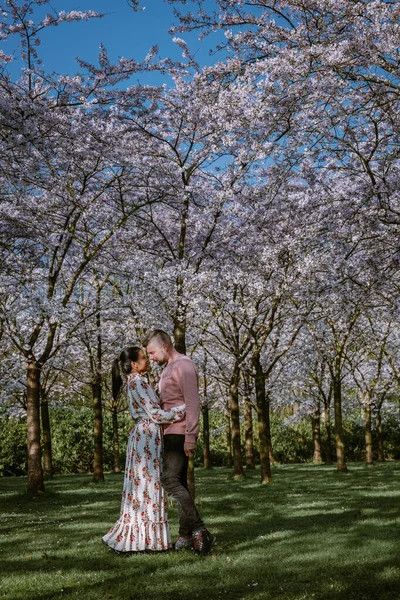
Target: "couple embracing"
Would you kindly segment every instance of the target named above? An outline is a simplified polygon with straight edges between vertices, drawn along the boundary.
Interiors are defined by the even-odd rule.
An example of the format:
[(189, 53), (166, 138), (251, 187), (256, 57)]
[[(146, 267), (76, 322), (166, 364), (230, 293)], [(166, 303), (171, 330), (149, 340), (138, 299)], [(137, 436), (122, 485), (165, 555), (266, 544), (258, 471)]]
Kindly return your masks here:
[[(149, 368), (149, 361), (143, 349), (135, 346), (127, 346), (114, 362), (112, 371), (113, 397), (117, 397), (123, 382), (121, 374), (127, 379), (127, 391), (130, 413), (136, 424), (129, 434), (120, 518), (102, 539), (115, 553), (123, 555), (136, 552), (193, 549), (197, 555), (207, 555), (215, 542), (215, 538), (205, 527), (187, 487), (188, 458), (193, 455), (199, 430), (200, 405), (198, 391), (198, 375), (192, 360), (176, 351), (168, 334), (161, 330), (154, 330), (147, 337), (145, 343), (148, 357), (159, 365), (165, 365), (159, 381), (160, 400), (144, 376)], [(173, 497), (177, 505), (179, 520), (179, 535), (172, 545), (168, 521), (168, 506), (165, 491)]]

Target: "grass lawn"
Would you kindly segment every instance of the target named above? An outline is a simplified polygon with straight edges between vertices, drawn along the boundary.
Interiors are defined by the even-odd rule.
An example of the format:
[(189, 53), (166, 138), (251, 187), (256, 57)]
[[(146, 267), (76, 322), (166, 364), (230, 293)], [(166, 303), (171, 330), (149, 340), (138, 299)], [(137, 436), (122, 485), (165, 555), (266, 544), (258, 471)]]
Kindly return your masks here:
[[(285, 465), (274, 467), (274, 484), (260, 486), (258, 471), (249, 473), (243, 481), (232, 480), (228, 469), (196, 470), (197, 500), (201, 515), (219, 541), (211, 557), (198, 557), (187, 551), (137, 555), (122, 558), (112, 554), (101, 542), (101, 538), (118, 518), (123, 475), (107, 474), (105, 484), (95, 485), (87, 475), (61, 476), (46, 484), (46, 495), (39, 500), (30, 500), (25, 494), (26, 478), (0, 478), (0, 598), (10, 600), (37, 600), (58, 599), (107, 600), (247, 599), (262, 600), (400, 600), (400, 462), (392, 462), (368, 468), (362, 464), (350, 464), (348, 474), (337, 473), (334, 466), (302, 465)], [(177, 532), (177, 515), (173, 504), (170, 509), (170, 520), (173, 537)]]

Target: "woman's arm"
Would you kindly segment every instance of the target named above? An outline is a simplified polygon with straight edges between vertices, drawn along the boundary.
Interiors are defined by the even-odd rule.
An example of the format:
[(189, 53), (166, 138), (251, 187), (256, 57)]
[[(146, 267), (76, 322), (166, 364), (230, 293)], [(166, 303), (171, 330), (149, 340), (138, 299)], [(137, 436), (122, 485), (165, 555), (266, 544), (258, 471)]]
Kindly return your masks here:
[(186, 406), (185, 404), (172, 408), (168, 411), (161, 409), (158, 399), (150, 385), (142, 377), (135, 377), (129, 380), (128, 387), (129, 393), (131, 393), (136, 404), (136, 408), (142, 408), (153, 422), (159, 424), (176, 422), (180, 421), (184, 418)]

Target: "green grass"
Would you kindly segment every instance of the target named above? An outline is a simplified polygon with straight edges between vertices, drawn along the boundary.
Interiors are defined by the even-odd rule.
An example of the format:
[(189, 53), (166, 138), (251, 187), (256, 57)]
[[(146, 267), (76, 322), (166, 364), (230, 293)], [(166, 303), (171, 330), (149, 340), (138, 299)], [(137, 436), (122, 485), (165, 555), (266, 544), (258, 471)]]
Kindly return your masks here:
[[(218, 543), (212, 556), (196, 557), (191, 552), (147, 554), (122, 558), (112, 554), (101, 542), (101, 538), (118, 517), (123, 475), (107, 474), (105, 484), (96, 485), (85, 475), (61, 476), (46, 484), (46, 495), (39, 500), (30, 500), (25, 494), (26, 478), (0, 479), (0, 597), (9, 600), (39, 600), (56, 599), (109, 600), (245, 599), (262, 600), (400, 600), (400, 462), (393, 462), (368, 468), (361, 464), (350, 464), (348, 474), (337, 473), (334, 466), (290, 465), (274, 467), (274, 484), (260, 486), (258, 471), (250, 473), (242, 482), (233, 480), (228, 469), (218, 468), (211, 471), (197, 470), (196, 481), (199, 510), (210, 529), (217, 535)], [(170, 520), (173, 537), (177, 532), (176, 507), (170, 506)]]

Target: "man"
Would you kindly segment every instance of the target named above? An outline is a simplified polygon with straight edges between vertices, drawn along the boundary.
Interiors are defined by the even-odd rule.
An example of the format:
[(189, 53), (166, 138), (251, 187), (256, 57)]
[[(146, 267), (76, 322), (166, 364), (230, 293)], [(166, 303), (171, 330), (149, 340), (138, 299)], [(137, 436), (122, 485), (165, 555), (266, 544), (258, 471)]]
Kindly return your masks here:
[(160, 365), (166, 365), (160, 377), (159, 387), (161, 406), (166, 411), (185, 402), (186, 405), (186, 418), (182, 421), (164, 426), (164, 439), (163, 466), (161, 481), (164, 488), (174, 499), (177, 504), (179, 519), (179, 534), (175, 543), (175, 551), (192, 547), (197, 555), (204, 555), (208, 553), (215, 542), (215, 538), (206, 528), (198, 512), (187, 487), (188, 458), (194, 454), (199, 428), (200, 404), (198, 390), (198, 375), (194, 364), (191, 359), (180, 353), (174, 348), (170, 336), (162, 330), (154, 330), (148, 334), (145, 342), (148, 355), (150, 359)]

